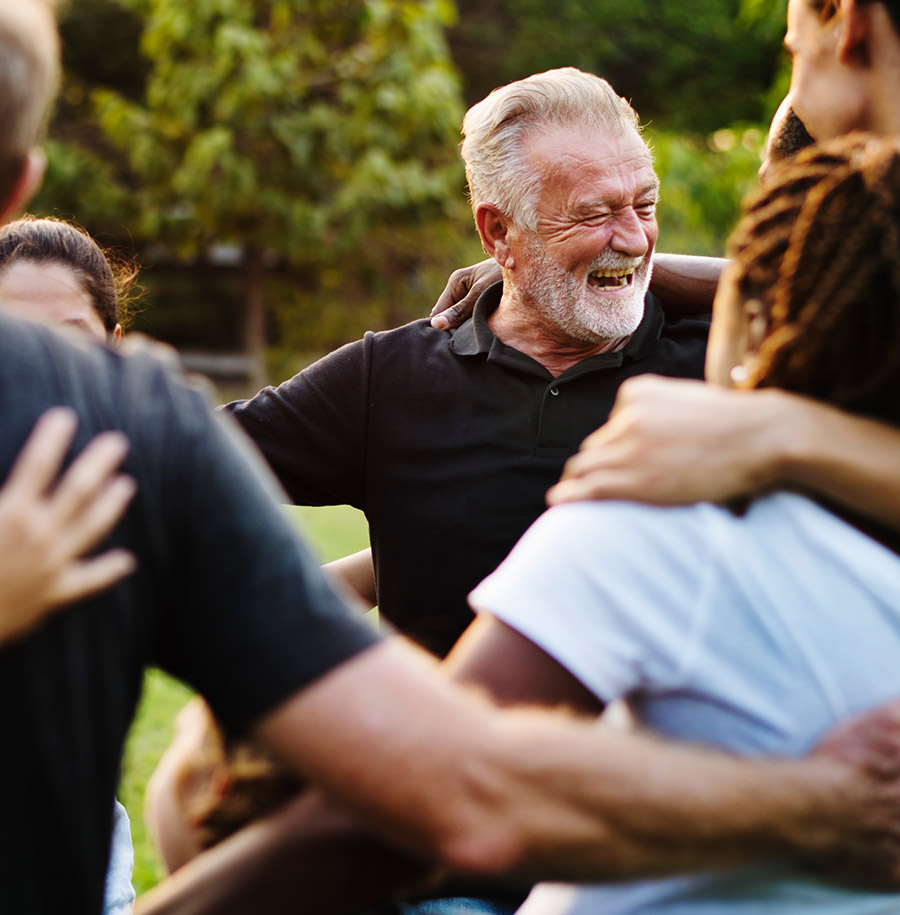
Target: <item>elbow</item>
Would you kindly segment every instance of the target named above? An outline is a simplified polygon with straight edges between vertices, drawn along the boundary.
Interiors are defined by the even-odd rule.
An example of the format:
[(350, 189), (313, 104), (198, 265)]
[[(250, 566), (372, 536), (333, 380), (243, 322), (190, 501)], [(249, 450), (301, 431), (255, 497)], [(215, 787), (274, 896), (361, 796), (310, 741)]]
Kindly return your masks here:
[(437, 859), (443, 867), (456, 874), (476, 878), (490, 878), (510, 876), (518, 872), (524, 859), (523, 845), (513, 828), (506, 824), (496, 822), (490, 823), (480, 822), (440, 840), (435, 850)]

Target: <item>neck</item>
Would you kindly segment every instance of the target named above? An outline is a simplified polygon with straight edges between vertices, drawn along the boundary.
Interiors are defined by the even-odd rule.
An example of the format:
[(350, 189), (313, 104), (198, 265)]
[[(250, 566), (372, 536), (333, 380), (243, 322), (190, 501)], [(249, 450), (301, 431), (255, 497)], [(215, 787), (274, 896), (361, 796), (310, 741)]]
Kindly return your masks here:
[(868, 89), (870, 101), (870, 129), (882, 136), (900, 136), (900, 98), (896, 89), (900, 83), (900, 40), (887, 10), (882, 4), (873, 4), (871, 13), (876, 19), (870, 53)]
[(537, 313), (533, 307), (521, 301), (505, 282), (502, 298), (497, 308), (488, 318), (488, 325), (495, 336), (502, 342), (529, 356), (543, 366), (553, 377), (557, 377), (567, 370), (590, 356), (616, 351), (625, 346), (631, 336), (586, 341), (573, 338), (547, 319)]

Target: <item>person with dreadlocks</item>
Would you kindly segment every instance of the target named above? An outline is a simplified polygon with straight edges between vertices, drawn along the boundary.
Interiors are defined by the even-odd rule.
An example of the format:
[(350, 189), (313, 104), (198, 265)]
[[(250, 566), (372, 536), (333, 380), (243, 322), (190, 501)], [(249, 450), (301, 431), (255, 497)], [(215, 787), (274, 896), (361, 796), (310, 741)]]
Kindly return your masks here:
[[(900, 432), (886, 425), (770, 387), (763, 391), (728, 391), (697, 383), (645, 377), (624, 384), (609, 422), (588, 438), (547, 497), (551, 503), (589, 498), (633, 498), (665, 504), (727, 499), (780, 486), (806, 487), (891, 527), (900, 528)], [(882, 136), (900, 136), (900, 0), (789, 0), (785, 45), (794, 62), (788, 103), (815, 141), (826, 141), (854, 130), (867, 130)], [(848, 220), (843, 227), (849, 241), (856, 229)]]
[[(494, 686), (527, 655), (531, 678), (547, 677), (561, 666), (603, 703), (625, 698), (640, 722), (657, 733), (752, 756), (803, 754), (835, 721), (900, 693), (900, 536), (825, 500), (781, 490), (740, 505), (651, 506), (626, 502), (585, 502), (552, 508), (535, 523), (506, 561), (470, 597), (479, 617), (447, 660), (450, 667)], [(778, 172), (769, 188), (751, 199), (729, 245), (733, 259), (716, 298), (706, 374), (713, 384), (748, 390), (778, 387), (868, 417), (900, 424), (900, 308), (900, 142), (856, 134), (801, 154), (794, 165)], [(900, 907), (900, 894), (860, 892), (781, 860), (761, 865), (649, 882), (580, 888), (543, 885), (534, 891), (518, 915), (568, 915), (739, 911), (776, 913), (896, 913)]]

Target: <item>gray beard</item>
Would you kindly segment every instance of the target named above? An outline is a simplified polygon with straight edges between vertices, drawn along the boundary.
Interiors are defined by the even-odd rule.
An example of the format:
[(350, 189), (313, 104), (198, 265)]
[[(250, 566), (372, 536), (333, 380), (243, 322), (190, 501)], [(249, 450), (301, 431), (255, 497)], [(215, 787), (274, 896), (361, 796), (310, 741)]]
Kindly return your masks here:
[(531, 263), (527, 292), (536, 310), (570, 338), (589, 343), (599, 343), (630, 336), (640, 324), (644, 311), (644, 297), (650, 282), (651, 262), (642, 262), (636, 266), (634, 260), (606, 250), (592, 264), (588, 273), (601, 269), (636, 268), (629, 294), (605, 297), (553, 261), (541, 243), (530, 240), (526, 244)]

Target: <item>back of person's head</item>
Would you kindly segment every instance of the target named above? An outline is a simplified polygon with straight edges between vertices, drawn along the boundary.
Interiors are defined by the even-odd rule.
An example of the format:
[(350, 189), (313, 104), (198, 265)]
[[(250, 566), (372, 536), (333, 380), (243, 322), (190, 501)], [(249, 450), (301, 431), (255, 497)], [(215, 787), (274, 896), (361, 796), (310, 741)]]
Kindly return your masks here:
[[(900, 0), (856, 0), (863, 5), (870, 3), (880, 3), (887, 11), (898, 37), (900, 37)], [(813, 9), (817, 11), (823, 20), (828, 20), (836, 13), (841, 4), (842, 0), (808, 0)]]
[(729, 243), (740, 296), (745, 303), (755, 302), (769, 327), (747, 385), (758, 387), (776, 386), (820, 399), (858, 413), (900, 422), (900, 398), (896, 393), (900, 372), (900, 141), (856, 133), (801, 152), (793, 162), (777, 169), (768, 185), (745, 203), (745, 213)]
[(22, 173), (28, 153), (39, 139), (49, 104), (55, 92), (58, 79), (58, 41), (53, 15), (53, 4), (48, 0), (0, 0), (0, 122), (3, 126), (0, 132), (0, 209), (9, 198)]
[(125, 302), (136, 277), (137, 269), (132, 263), (104, 251), (88, 233), (73, 224), (58, 219), (25, 217), (0, 227), (0, 275), (14, 264), (25, 261), (41, 265), (55, 263), (63, 264), (71, 269), (88, 295), (108, 334), (113, 334), (118, 324), (124, 323)]
[(462, 151), (473, 210), (479, 203), (491, 203), (525, 227), (535, 228), (535, 211), (541, 181), (529, 167), (524, 154), (527, 141), (533, 134), (555, 127), (610, 132), (640, 131), (637, 114), (625, 100), (616, 94), (608, 82), (594, 75), (572, 68), (562, 68), (534, 75), (499, 88), (471, 108), (464, 118)]

